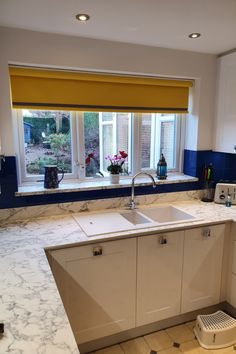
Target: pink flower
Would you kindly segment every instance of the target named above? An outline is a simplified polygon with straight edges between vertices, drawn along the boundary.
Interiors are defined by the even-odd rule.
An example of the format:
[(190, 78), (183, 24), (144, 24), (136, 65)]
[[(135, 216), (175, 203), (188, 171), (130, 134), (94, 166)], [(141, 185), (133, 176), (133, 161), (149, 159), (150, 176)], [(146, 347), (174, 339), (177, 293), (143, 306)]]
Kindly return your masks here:
[(128, 154), (124, 151), (119, 151), (119, 155), (117, 154), (116, 154), (112, 156), (109, 155), (105, 157), (105, 159), (110, 161), (111, 165), (117, 165), (122, 166), (124, 164), (125, 160), (128, 156)]

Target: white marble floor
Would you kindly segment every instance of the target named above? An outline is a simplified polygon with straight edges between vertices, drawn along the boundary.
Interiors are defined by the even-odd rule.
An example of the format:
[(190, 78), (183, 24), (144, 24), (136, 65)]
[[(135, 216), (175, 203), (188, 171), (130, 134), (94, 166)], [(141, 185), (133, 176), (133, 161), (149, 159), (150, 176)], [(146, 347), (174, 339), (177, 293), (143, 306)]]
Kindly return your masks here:
[(162, 354), (230, 354), (236, 354), (236, 351), (233, 346), (221, 349), (215, 350), (207, 350), (201, 347), (198, 342), (195, 338), (193, 331), (195, 321), (180, 325), (163, 330), (141, 337), (99, 350), (91, 354)]

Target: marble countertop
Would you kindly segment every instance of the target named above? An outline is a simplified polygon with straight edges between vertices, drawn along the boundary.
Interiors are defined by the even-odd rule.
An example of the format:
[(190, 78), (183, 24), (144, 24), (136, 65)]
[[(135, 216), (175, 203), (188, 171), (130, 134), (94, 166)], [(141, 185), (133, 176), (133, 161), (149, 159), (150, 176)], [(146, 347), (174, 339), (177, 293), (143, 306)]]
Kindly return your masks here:
[[(26, 183), (18, 188), (18, 191), (14, 194), (17, 196), (37, 195), (44, 194), (51, 194), (62, 193), (75, 192), (83, 190), (84, 191), (104, 189), (131, 187), (132, 177), (128, 176), (121, 176), (120, 179), (119, 184), (112, 184), (109, 178), (97, 178), (89, 181), (83, 180), (77, 180), (73, 181), (67, 180), (63, 180), (60, 184), (58, 188), (52, 189), (45, 189), (42, 182), (37, 183), (32, 185), (32, 182)], [(194, 182), (198, 181), (198, 178), (182, 174), (183, 173), (176, 173), (170, 172), (167, 179), (163, 180), (158, 180), (155, 175), (154, 177), (157, 186), (161, 184), (169, 184), (185, 182)], [(136, 178), (136, 186), (139, 185), (140, 186), (151, 185), (152, 183), (150, 179), (144, 176), (139, 176), (141, 177)]]
[(5, 333), (0, 339), (0, 354), (10, 354), (63, 354), (70, 353), (75, 354), (79, 353), (52, 274), (44, 250), (109, 240), (116, 238), (124, 238), (151, 233), (192, 227), (236, 220), (236, 207), (227, 208), (223, 205), (219, 205), (212, 203), (204, 203), (195, 200), (191, 201), (180, 201), (171, 204), (197, 217), (199, 220), (176, 225), (157, 227), (126, 232), (113, 233), (101, 236), (87, 237), (81, 229), (72, 214), (66, 215), (60, 215), (29, 220), (20, 221), (14, 224), (6, 224), (0, 228), (0, 238), (1, 242), (0, 255), (1, 280), (0, 285), (0, 321), (5, 323)]

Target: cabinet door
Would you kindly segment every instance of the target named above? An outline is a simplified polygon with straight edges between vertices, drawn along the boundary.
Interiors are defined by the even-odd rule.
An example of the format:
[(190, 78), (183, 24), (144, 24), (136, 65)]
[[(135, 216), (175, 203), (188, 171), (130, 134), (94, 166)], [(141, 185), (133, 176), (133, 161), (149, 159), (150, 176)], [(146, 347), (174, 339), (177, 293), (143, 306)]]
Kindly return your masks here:
[(135, 302), (136, 280), (136, 238), (123, 240), (113, 241), (53, 251), (51, 253), (53, 260), (53, 272), (59, 288), (72, 328), (78, 344), (109, 335), (131, 328), (135, 327)]
[(236, 224), (234, 221), (231, 225), (231, 238), (229, 260), (229, 270), (228, 283), (227, 302), (234, 307), (236, 307)]
[(235, 97), (236, 87), (236, 53), (232, 53), (218, 59), (218, 79), (217, 88), (216, 111), (216, 131), (215, 150), (223, 152), (233, 153), (235, 152), (234, 148), (236, 147), (236, 137), (235, 133), (236, 129), (236, 101)]
[(137, 326), (157, 321), (176, 315), (180, 313), (181, 281), (182, 268), (183, 250), (183, 245), (184, 233), (182, 231), (168, 233), (151, 236), (146, 236), (138, 238), (137, 277)]
[(182, 298), (182, 306), (181, 311), (182, 313), (206, 307), (220, 302), (220, 290), (221, 282), (222, 264), (224, 237), (224, 225), (211, 226), (211, 227), (191, 229), (185, 232), (184, 253), (183, 279)]

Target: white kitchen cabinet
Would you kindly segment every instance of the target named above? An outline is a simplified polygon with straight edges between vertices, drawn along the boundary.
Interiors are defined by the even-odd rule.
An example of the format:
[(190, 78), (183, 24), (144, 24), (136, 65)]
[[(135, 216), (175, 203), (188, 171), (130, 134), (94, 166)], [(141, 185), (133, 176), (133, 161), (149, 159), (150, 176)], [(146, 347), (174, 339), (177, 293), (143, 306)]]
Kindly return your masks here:
[(234, 148), (236, 148), (236, 100), (235, 94), (236, 90), (236, 53), (232, 53), (218, 59), (218, 79), (217, 84), (216, 107), (216, 124), (215, 145), (214, 150), (224, 152), (233, 153), (235, 152)]
[(229, 262), (229, 271), (227, 295), (227, 300), (229, 304), (236, 308), (236, 222), (233, 222), (231, 226), (231, 237), (230, 250), (229, 255), (230, 253)]
[(181, 278), (182, 272), (183, 250), (184, 231), (177, 231), (168, 233), (150, 236), (138, 237), (138, 244), (137, 267), (137, 316), (136, 325), (138, 326), (161, 320), (172, 316), (180, 314), (181, 292)]
[(52, 269), (70, 321), (77, 343), (82, 343), (106, 336), (135, 327), (136, 266), (136, 238), (119, 240), (57, 250), (50, 252), (52, 259)]
[(233, 243), (232, 252), (232, 259), (233, 257), (232, 262), (232, 273), (236, 275), (236, 242), (234, 239)]
[(193, 229), (185, 231), (184, 252), (183, 272), (182, 289), (182, 301), (181, 312), (183, 313), (206, 307), (220, 302), (221, 277), (222, 271), (222, 263), (224, 240), (224, 234), (225, 226), (222, 224), (213, 226)]
[(229, 300), (230, 305), (232, 305), (235, 309), (236, 307), (236, 275), (232, 273), (231, 276), (230, 292), (228, 302)]
[[(146, 325), (191, 311), (200, 309), (220, 302), (225, 225), (220, 224), (213, 226), (176, 231), (111, 241), (90, 244), (49, 251), (48, 257), (73, 331), (78, 344), (85, 343), (130, 329)], [(236, 298), (236, 277), (233, 273), (231, 294), (231, 298)], [(236, 272), (236, 262), (233, 267), (233, 272)], [(232, 299), (232, 305), (236, 304)]]

